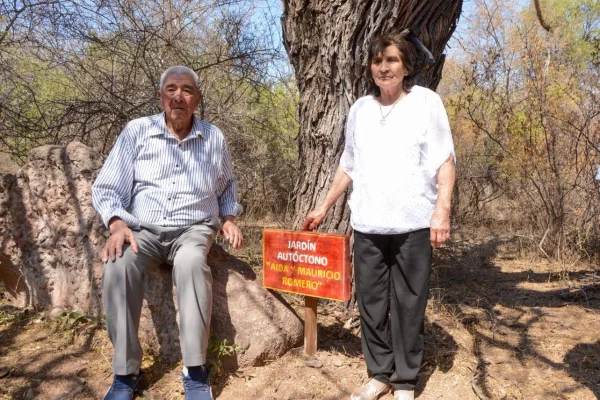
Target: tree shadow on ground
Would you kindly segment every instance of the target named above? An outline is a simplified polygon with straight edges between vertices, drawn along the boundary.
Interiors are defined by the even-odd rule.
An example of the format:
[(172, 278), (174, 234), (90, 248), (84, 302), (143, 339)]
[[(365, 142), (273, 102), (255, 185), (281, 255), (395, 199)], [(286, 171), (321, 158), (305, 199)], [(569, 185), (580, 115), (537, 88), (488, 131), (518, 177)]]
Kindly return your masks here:
[[(34, 339), (31, 343), (40, 343), (46, 349), (41, 349), (33, 355), (23, 356), (18, 360), (19, 364), (2, 366), (11, 369), (10, 375), (4, 378), (3, 388), (0, 393), (9, 395), (13, 398), (42, 398), (37, 388), (43, 384), (60, 385), (60, 392), (45, 398), (60, 399), (74, 398), (78, 396), (83, 396), (94, 399), (95, 395), (80, 375), (86, 368), (87, 360), (68, 371), (63, 371), (63, 365), (71, 364), (75, 361), (83, 361), (92, 350), (94, 339), (99, 331), (103, 329), (99, 323), (95, 323), (76, 330), (63, 330), (64, 334), (80, 335), (83, 339), (74, 351), (71, 345), (68, 350), (58, 352), (47, 343), (47, 337), (41, 336)], [(33, 314), (31, 318), (23, 320), (14, 320), (11, 325), (3, 329), (4, 334), (0, 337), (5, 351), (14, 353), (15, 349), (8, 345), (4, 346), (6, 338), (12, 339), (14, 346), (14, 339), (20, 335), (33, 324), (33, 317), (38, 318), (39, 314)], [(22, 380), (25, 384), (19, 384), (17, 391), (10, 389), (9, 380)], [(32, 368), (34, 362), (36, 367)]]
[[(553, 361), (538, 351), (530, 332), (533, 326), (544, 319), (546, 315), (543, 308), (560, 308), (568, 305), (582, 307), (596, 314), (600, 308), (600, 279), (595, 268), (576, 271), (533, 272), (529, 267), (517, 272), (503, 272), (495, 261), (507, 247), (515, 246), (515, 240), (494, 237), (482, 243), (469, 245), (455, 244), (438, 253), (432, 278), (432, 286), (441, 307), (457, 318), (473, 336), (475, 354), (477, 358), (477, 368), (473, 377), (474, 387), (480, 391), (478, 395), (494, 399), (494, 394), (486, 379), (489, 374), (490, 362), (485, 357), (482, 348), (487, 347), (508, 351), (524, 366), (527, 359), (533, 359), (556, 371), (567, 371), (576, 382), (586, 383), (597, 396), (598, 392), (597, 379), (590, 378), (589, 369), (580, 367), (596, 361), (596, 374), (599, 366), (597, 361), (598, 343), (592, 345), (581, 343), (569, 351), (563, 363)], [(556, 289), (536, 290), (522, 286), (526, 283), (535, 285), (552, 282), (564, 283), (568, 281), (578, 284), (561, 285)], [(568, 399), (569, 388), (554, 394)], [(501, 315), (502, 311), (513, 315)], [(517, 334), (517, 340), (511, 341)]]
[(459, 349), (458, 345), (451, 335), (446, 332), (440, 325), (434, 322), (432, 323), (426, 320), (425, 325), (425, 344), (424, 357), (419, 375), (419, 379), (414, 393), (418, 396), (423, 392), (429, 380), (435, 371), (438, 370), (445, 373), (451, 370), (454, 364), (455, 356)]
[[(416, 388), (416, 393), (420, 394), (424, 389), (431, 376), (437, 370), (441, 371), (445, 373), (451, 370), (454, 364), (455, 356), (459, 349), (458, 345), (449, 333), (437, 323), (425, 320), (425, 348), (423, 364), (419, 376), (419, 381)], [(325, 325), (318, 323), (318, 350), (327, 351), (333, 353), (342, 353), (349, 357), (362, 357), (362, 349), (361, 338), (359, 334), (360, 329), (358, 324), (355, 329), (349, 329), (345, 327), (341, 320)], [(364, 367), (366, 370), (366, 363)]]
[(317, 344), (318, 350), (341, 353), (351, 357), (356, 357), (362, 355), (361, 339), (349, 329), (345, 328), (343, 323), (339, 321), (334, 322), (336, 323), (325, 325), (318, 323), (317, 330)]
[[(9, 348), (14, 342), (20, 331), (20, 328), (27, 325), (32, 316), (28, 316), (29, 310), (22, 310), (19, 308), (9, 305), (2, 305), (0, 308), (0, 315), (7, 315), (13, 314), (10, 320), (3, 323), (7, 324), (0, 333), (0, 343), (2, 344), (0, 347), (0, 357), (5, 356), (10, 352)], [(0, 290), (3, 290), (3, 286), (0, 282)], [(1, 368), (6, 366), (0, 366)]]
[(580, 383), (585, 385), (593, 392), (596, 397), (600, 399), (600, 340), (592, 344), (579, 344), (570, 350), (564, 358), (564, 363), (570, 376)]

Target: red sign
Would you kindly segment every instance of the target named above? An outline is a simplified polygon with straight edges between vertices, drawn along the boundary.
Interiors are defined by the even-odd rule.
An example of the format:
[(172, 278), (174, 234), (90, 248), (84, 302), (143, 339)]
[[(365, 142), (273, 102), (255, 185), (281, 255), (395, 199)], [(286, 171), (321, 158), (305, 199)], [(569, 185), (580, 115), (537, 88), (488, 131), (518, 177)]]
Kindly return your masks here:
[(350, 256), (349, 236), (341, 235), (279, 230), (263, 230), (263, 283), (265, 287), (278, 290), (334, 300), (343, 301), (349, 300), (351, 295)]

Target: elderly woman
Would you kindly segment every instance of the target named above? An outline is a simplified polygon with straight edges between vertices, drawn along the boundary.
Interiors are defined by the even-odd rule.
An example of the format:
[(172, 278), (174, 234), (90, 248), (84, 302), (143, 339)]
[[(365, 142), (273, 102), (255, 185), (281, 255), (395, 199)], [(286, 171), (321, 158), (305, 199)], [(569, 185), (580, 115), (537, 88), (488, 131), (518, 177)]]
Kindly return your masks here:
[(423, 357), (424, 318), (428, 292), (432, 247), (438, 247), (449, 238), (451, 197), (455, 179), (454, 150), (447, 115), (440, 97), (429, 89), (414, 85), (415, 49), (404, 33), (378, 36), (370, 45), (367, 75), (373, 84), (373, 93), (357, 100), (351, 107), (347, 121), (345, 148), (331, 186), (323, 202), (309, 213), (304, 224), (305, 229), (313, 230), (322, 222), (330, 208), (352, 182), (353, 188), (349, 203), (354, 234), (354, 268), (357, 298), (361, 319), (363, 352), (371, 379), (351, 393), (351, 400), (372, 400), (393, 389), (395, 400), (414, 400), (414, 389)]

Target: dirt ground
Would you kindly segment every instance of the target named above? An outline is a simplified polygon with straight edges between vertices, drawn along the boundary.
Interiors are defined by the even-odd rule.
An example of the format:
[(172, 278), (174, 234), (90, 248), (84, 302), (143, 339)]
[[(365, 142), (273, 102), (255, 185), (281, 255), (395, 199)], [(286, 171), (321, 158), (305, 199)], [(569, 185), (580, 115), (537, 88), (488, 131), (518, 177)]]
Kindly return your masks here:
[[(600, 267), (586, 263), (562, 264), (530, 259), (523, 254), (518, 239), (489, 236), (475, 240), (456, 234), (452, 244), (436, 252), (426, 324), (426, 353), (417, 391), (418, 400), (449, 399), (600, 399)], [(71, 327), (67, 318), (51, 319), (49, 314), (14, 308), (0, 286), (0, 399), (100, 399), (112, 380), (110, 369), (111, 347), (101, 320), (82, 321)], [(307, 367), (301, 349), (295, 349), (283, 357), (260, 366), (223, 374), (215, 378), (213, 386), (215, 397), (220, 400), (255, 399), (311, 399), (324, 400), (347, 399), (353, 388), (368, 378), (360, 346), (360, 330), (355, 312), (345, 310), (340, 303), (319, 302), (318, 358), (324, 365), (320, 368)], [(139, 399), (182, 399), (180, 375), (181, 364), (170, 364), (152, 355), (151, 349), (146, 349), (144, 363), (146, 374), (144, 393)], [(285, 295), (302, 316), (302, 297)], [(381, 399), (392, 400), (391, 394)]]

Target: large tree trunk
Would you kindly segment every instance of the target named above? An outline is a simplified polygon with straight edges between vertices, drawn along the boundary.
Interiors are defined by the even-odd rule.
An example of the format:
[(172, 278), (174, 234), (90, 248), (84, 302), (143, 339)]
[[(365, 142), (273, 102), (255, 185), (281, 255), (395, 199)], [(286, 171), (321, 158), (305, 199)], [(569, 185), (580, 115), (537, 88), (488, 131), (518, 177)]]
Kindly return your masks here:
[[(436, 63), (418, 77), (417, 83), (435, 90), (440, 80), (444, 59), (442, 52), (456, 26), (462, 6), (462, 0), (282, 0), (284, 12), (282, 18), (284, 43), (295, 72), (300, 94), (299, 118), (300, 122), (298, 169), (292, 215), (294, 227), (298, 228), (308, 212), (324, 198), (337, 167), (344, 145), (344, 125), (350, 106), (356, 99), (368, 93), (368, 83), (364, 75), (369, 42), (375, 36), (393, 29), (410, 28), (433, 53)], [(346, 206), (348, 194), (344, 194), (338, 201), (320, 227), (322, 231), (345, 233), (349, 232), (349, 211)]]

